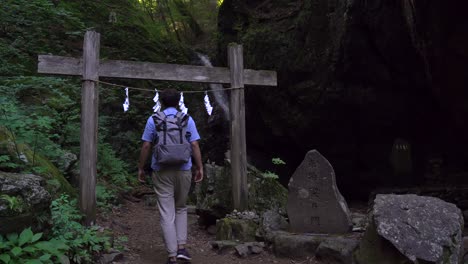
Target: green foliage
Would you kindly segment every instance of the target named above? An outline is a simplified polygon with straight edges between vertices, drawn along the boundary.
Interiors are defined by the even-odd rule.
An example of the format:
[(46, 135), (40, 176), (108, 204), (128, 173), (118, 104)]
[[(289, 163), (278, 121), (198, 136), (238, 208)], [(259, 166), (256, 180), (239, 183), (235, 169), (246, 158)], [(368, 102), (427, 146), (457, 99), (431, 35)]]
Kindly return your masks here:
[(17, 233), (8, 234), (5, 238), (0, 235), (0, 262), (6, 264), (19, 264), (52, 263), (68, 263), (68, 258), (63, 254), (70, 248), (61, 241), (56, 239), (47, 240), (41, 240), (43, 233), (38, 233), (34, 234), (31, 230), (31, 228), (24, 229), (19, 236)]
[(21, 213), (23, 209), (23, 201), (14, 196), (10, 196), (5, 194), (1, 195), (0, 194), (0, 199), (8, 202), (8, 206), (10, 210)]
[[(81, 44), (85, 29), (93, 28), (101, 33), (101, 58), (177, 63), (190, 63), (193, 54), (188, 46), (207, 32), (216, 31), (217, 4), (210, 0), (190, 1), (182, 0), (129, 0), (76, 1), (24, 0), (0, 0), (0, 75), (10, 77), (0, 79), (0, 90), (2, 94), (0, 101), (0, 170), (15, 172), (33, 173), (45, 176), (48, 185), (58, 191), (52, 193), (59, 195), (65, 179), (49, 176), (60, 174), (71, 179), (74, 175), (74, 167), (63, 166), (65, 153), (79, 154), (80, 136), (80, 82), (76, 79), (69, 79), (29, 76), (37, 73), (37, 54), (50, 54), (78, 57), (82, 51)], [(116, 193), (125, 190), (136, 182), (128, 165), (134, 163), (138, 156), (140, 135), (148, 115), (148, 106), (153, 103), (149, 94), (132, 95), (133, 100), (131, 112), (125, 114), (121, 112), (122, 91), (103, 87), (100, 91), (98, 165), (98, 179), (107, 189), (98, 190), (98, 205), (102, 208), (109, 208), (108, 203), (114, 202)], [(154, 87), (154, 83), (146, 81), (127, 81), (128, 85), (147, 88)], [(144, 5), (144, 1), (156, 4), (148, 10)], [(115, 14), (115, 20), (109, 20), (110, 14)], [(158, 83), (164, 87), (168, 83)], [(162, 7), (155, 3), (164, 3)], [(175, 88), (181, 84), (172, 84)]]
[(0, 170), (23, 173), (33, 173), (43, 176), (48, 180), (56, 179), (60, 185), (53, 189), (46, 188), (53, 193), (63, 191), (72, 194), (73, 190), (62, 174), (57, 168), (63, 161), (65, 144), (69, 149), (76, 149), (79, 144), (79, 137), (74, 138), (70, 135), (79, 136), (79, 108), (74, 102), (78, 95), (76, 87), (72, 81), (53, 78), (25, 77), (16, 77), (14, 78), (0, 79), (0, 90), (3, 95), (0, 99)]
[(272, 163), (276, 165), (286, 165), (286, 164), (282, 159), (278, 158), (272, 158)]
[(256, 68), (279, 69), (287, 67), (295, 67), (294, 65), (290, 65), (288, 58), (290, 58), (291, 46), (294, 43), (289, 34), (285, 33), (264, 25), (259, 24), (255, 26), (251, 25), (247, 30), (242, 23), (242, 27), (237, 30), (243, 33), (241, 41), (244, 45), (245, 50), (250, 51), (246, 55), (246, 66), (250, 67), (254, 65)]
[(71, 200), (70, 202), (68, 195), (62, 195), (61, 197), (53, 201), (51, 206), (53, 226), (52, 231), (52, 236), (63, 241), (69, 248), (67, 256), (75, 263), (92, 263), (94, 254), (110, 247), (109, 238), (105, 235), (99, 233), (98, 227), (94, 226), (90, 227), (85, 227), (79, 223), (82, 217), (77, 209), (76, 200)]
[(145, 22), (147, 28), (152, 27), (158, 29), (160, 34), (178, 41), (178, 42), (192, 44), (194, 40), (200, 40), (198, 38), (206, 32), (212, 32), (216, 30), (216, 20), (218, 3), (208, 0), (187, 1), (185, 0), (139, 0), (139, 6), (146, 14), (148, 19)]
[(277, 174), (270, 171), (266, 171), (261, 174), (262, 176), (263, 177), (267, 179), (279, 179), (279, 176)]
[(125, 245), (128, 241), (128, 237), (124, 236), (118, 236), (114, 242), (114, 248), (120, 251), (124, 251), (125, 249)]
[(6, 168), (8, 172), (10, 169), (14, 169), (18, 168), (19, 165), (12, 161), (9, 155), (0, 155), (0, 168)]
[[(18, 145), (22, 144), (30, 146), (33, 152), (30, 166), (35, 167), (35, 162), (36, 154), (40, 154), (50, 159), (51, 161), (56, 162), (63, 156), (62, 144), (67, 143), (68, 135), (73, 130), (79, 130), (79, 126), (78, 122), (79, 118), (78, 111), (72, 107), (75, 101), (73, 91), (77, 87), (73, 84), (62, 79), (48, 78), (26, 77), (19, 77), (0, 81), (0, 90), (7, 91), (0, 100), (0, 127), (5, 127), (15, 142), (17, 154), (16, 157), (20, 156)], [(71, 91), (62, 92), (69, 88)], [(62, 134), (57, 134), (58, 130)]]
[[(285, 208), (287, 199), (287, 189), (282, 186), (278, 181), (279, 177), (277, 173), (269, 171), (262, 171), (254, 169), (248, 172), (254, 177), (250, 177), (251, 180), (249, 190), (249, 195), (252, 199), (249, 200), (249, 208), (259, 212), (270, 209), (277, 208)], [(286, 164), (282, 159), (278, 158), (272, 158), (272, 163), (277, 166), (285, 165)]]
[(111, 208), (113, 204), (115, 204), (117, 200), (116, 191), (115, 189), (110, 189), (104, 185), (98, 184), (96, 187), (96, 192), (97, 204), (98, 208), (102, 209), (105, 211), (110, 211)]
[[(266, 171), (262, 173), (261, 172), (262, 177), (266, 178), (267, 179), (272, 179), (276, 180), (280, 178), (279, 177), (276, 173), (270, 171)], [(284, 165), (286, 164), (282, 159), (278, 158), (272, 158), (272, 163), (275, 165)]]
[(101, 141), (98, 147), (98, 162), (97, 167), (100, 178), (105, 180), (117, 188), (127, 189), (129, 186), (127, 185), (129, 176), (127, 165), (122, 160), (118, 159), (115, 152), (112, 148), (110, 144)]
[(254, 210), (258, 212), (262, 212), (269, 209), (278, 208), (285, 208), (286, 203), (287, 199), (287, 189), (282, 186), (279, 182), (276, 177), (265, 177), (264, 173), (257, 171), (248, 172), (254, 174), (251, 178), (250, 186), (249, 191), (249, 197), (252, 197), (249, 200), (249, 209)]
[(0, 6), (0, 50), (0, 75), (13, 75), (29, 73), (35, 71), (36, 59), (36, 54), (52, 52), (56, 54), (62, 54), (66, 53), (65, 45), (79, 41), (85, 25), (72, 13), (59, 7), (55, 7), (50, 0), (2, 0)]

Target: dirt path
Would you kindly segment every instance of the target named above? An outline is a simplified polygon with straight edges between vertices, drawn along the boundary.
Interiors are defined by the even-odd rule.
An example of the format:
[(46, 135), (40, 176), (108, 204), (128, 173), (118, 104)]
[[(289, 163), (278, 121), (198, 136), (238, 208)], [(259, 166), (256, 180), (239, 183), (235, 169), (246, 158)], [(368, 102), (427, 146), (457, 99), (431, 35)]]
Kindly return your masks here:
[[(106, 220), (101, 220), (101, 225), (111, 228), (116, 234), (116, 238), (119, 236), (125, 236), (129, 239), (126, 245), (129, 249), (124, 252), (124, 259), (115, 263), (150, 264), (164, 264), (167, 258), (159, 224), (159, 216), (155, 207), (146, 206), (143, 201), (136, 203), (126, 201), (120, 208), (115, 210)], [(242, 259), (231, 253), (220, 255), (211, 249), (210, 242), (215, 240), (215, 237), (200, 229), (196, 222), (196, 215), (189, 214), (189, 243), (188, 248), (193, 257), (192, 264), (231, 264), (244, 263), (248, 264), (259, 263), (266, 263), (289, 264), (297, 263), (308, 264), (314, 264), (319, 263), (312, 260), (295, 261), (288, 259), (277, 258), (271, 253), (266, 251), (258, 255), (253, 255), (247, 258)]]

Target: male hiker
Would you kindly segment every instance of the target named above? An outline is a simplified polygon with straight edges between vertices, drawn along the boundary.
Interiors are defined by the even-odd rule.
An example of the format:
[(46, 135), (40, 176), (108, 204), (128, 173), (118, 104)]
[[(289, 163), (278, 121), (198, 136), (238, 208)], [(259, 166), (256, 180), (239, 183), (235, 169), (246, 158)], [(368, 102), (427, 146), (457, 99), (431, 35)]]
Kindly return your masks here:
[(187, 240), (187, 211), (186, 202), (191, 184), (192, 176), (191, 169), (192, 165), (191, 156), (194, 160), (195, 169), (194, 182), (200, 182), (203, 178), (203, 171), (200, 148), (198, 142), (200, 138), (195, 123), (191, 117), (176, 110), (181, 94), (174, 89), (165, 89), (160, 96), (161, 102), (165, 110), (157, 113), (148, 119), (142, 138), (143, 142), (138, 165), (138, 180), (143, 183), (145, 182), (144, 166), (154, 142), (156, 155), (152, 155), (152, 162), (151, 166), (153, 171), (152, 177), (157, 198), (161, 225), (168, 256), (167, 264), (177, 264), (177, 258), (187, 260), (192, 259), (185, 247)]

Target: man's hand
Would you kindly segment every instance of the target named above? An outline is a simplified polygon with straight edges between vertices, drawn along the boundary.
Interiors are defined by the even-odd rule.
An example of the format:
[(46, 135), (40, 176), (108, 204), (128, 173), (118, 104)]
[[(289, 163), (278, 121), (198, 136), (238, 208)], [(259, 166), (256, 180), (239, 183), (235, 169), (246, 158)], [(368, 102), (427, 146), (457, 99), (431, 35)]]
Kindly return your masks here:
[(138, 169), (138, 181), (143, 184), (145, 184), (146, 183), (145, 172), (143, 169)]
[(195, 171), (195, 174), (194, 179), (195, 183), (198, 183), (202, 181), (203, 179), (203, 167), (199, 168), (198, 167)]

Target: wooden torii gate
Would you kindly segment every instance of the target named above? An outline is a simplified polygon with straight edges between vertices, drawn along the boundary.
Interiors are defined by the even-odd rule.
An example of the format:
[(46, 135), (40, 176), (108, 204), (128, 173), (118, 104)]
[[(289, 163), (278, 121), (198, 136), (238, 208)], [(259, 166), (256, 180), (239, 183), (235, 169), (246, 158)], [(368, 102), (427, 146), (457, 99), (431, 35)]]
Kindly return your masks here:
[(82, 76), (81, 120), (80, 143), (80, 207), (85, 216), (85, 223), (90, 226), (94, 223), (96, 215), (96, 196), (95, 192), (96, 178), (98, 115), (98, 89), (97, 84), (99, 77), (162, 80), (192, 82), (230, 84), (234, 88), (240, 88), (231, 90), (230, 111), (231, 133), (231, 162), (233, 189), (233, 207), (241, 211), (247, 209), (248, 196), (245, 123), (244, 85), (277, 86), (276, 71), (259, 71), (244, 69), (243, 56), (243, 49), (241, 45), (229, 44), (228, 53), (229, 68), (196, 66), (113, 60), (100, 60), (100, 34), (93, 31), (87, 31), (84, 38), (82, 59), (76, 58), (48, 55), (38, 55), (38, 73), (62, 75)]

